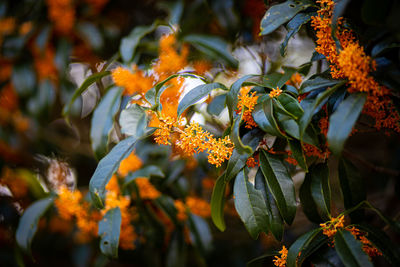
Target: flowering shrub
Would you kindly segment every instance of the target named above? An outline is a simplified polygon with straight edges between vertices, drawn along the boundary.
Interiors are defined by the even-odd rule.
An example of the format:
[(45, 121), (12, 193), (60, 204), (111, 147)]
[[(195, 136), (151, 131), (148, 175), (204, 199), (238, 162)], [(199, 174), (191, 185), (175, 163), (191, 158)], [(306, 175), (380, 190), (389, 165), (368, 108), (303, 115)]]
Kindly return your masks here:
[[(64, 262), (79, 265), (135, 263), (139, 266), (235, 265), (268, 263), (277, 266), (318, 266), (322, 265), (369, 266), (376, 264), (400, 265), (397, 241), (399, 232), (397, 206), (385, 209), (389, 202), (398, 201), (396, 194), (383, 205), (376, 198), (386, 198), (400, 172), (393, 150), (399, 148), (400, 119), (398, 111), (399, 65), (396, 28), (385, 29), (385, 15), (390, 18), (400, 5), (387, 0), (380, 8), (373, 1), (365, 0), (360, 11), (354, 11), (351, 1), (316, 0), (274, 1), (247, 0), (242, 3), (219, 0), (212, 3), (193, 1), (158, 1), (156, 6), (132, 3), (130, 8), (149, 13), (147, 24), (126, 22), (133, 28), (124, 28), (124, 18), (131, 16), (121, 3), (103, 0), (48, 0), (37, 3), (7, 4), (0, 6), (0, 87), (0, 108), (1, 192), (9, 198), (2, 207), (15, 211), (16, 221), (3, 215), (1, 244), (15, 245), (15, 257), (6, 261), (9, 265), (37, 260), (42, 265), (54, 264), (46, 253), (54, 243), (73, 256)], [(294, 35), (311, 43), (312, 57), (301, 64), (291, 64), (285, 59), (303, 54), (293, 48)], [(239, 51), (247, 51), (258, 71), (247, 73)], [(371, 155), (383, 149), (390, 161), (377, 166), (380, 159)], [(73, 132), (73, 142), (50, 127), (58, 125), (65, 131)], [(373, 149), (372, 143), (386, 141), (394, 145)], [(28, 16), (17, 16), (21, 6), (31, 10)], [(226, 258), (226, 246), (235, 251)], [(387, 175), (382, 179), (374, 179), (377, 173)], [(383, 14), (373, 14), (376, 7)], [(76, 173), (73, 165), (82, 166)]]

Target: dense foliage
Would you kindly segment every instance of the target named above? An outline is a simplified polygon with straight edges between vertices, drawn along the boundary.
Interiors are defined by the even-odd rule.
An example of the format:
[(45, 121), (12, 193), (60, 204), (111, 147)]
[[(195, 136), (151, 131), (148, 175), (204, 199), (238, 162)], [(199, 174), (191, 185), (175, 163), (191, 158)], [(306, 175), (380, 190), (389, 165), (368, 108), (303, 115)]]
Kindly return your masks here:
[(140, 266), (242, 266), (247, 264), (251, 266), (347, 266), (400, 265), (398, 207), (400, 144), (399, 90), (400, 86), (398, 2), (393, 0), (375, 1), (325, 0), (247, 1), (120, 1), (94, 0), (26, 0), (0, 3), (0, 146), (1, 188), (0, 253), (3, 264), (10, 266), (37, 263), (42, 266), (53, 265), (101, 266), (130, 264)]

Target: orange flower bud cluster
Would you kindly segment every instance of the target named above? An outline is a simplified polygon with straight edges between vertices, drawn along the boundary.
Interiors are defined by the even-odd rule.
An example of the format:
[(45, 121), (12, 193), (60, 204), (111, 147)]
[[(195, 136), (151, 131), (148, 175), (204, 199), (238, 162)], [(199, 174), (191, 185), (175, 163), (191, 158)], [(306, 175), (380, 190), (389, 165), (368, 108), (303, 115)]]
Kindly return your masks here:
[(119, 175), (124, 176), (128, 175), (130, 172), (134, 172), (142, 167), (143, 163), (141, 159), (133, 152), (128, 156), (128, 157), (121, 161), (121, 162), (119, 166), (118, 173)]
[(295, 86), (293, 87), (299, 88), (302, 82), (302, 76), (298, 73), (294, 73), (291, 77), (285, 84)]
[(354, 237), (362, 243), (362, 248), (367, 255), (372, 258), (372, 257), (381, 256), (382, 254), (377, 248), (373, 246), (366, 236), (368, 234), (361, 231), (354, 226), (351, 226), (346, 228), (346, 230), (350, 232)]
[(275, 266), (280, 267), (284, 267), (286, 266), (288, 250), (286, 250), (288, 249), (284, 246), (283, 245), (281, 251), (279, 251), (280, 256), (275, 256), (275, 259), (273, 261)]
[(281, 94), (282, 92), (282, 90), (277, 87), (276, 89), (272, 89), (269, 94), (270, 98), (275, 98)]
[(72, 0), (47, 0), (48, 10), (48, 17), (51, 22), (54, 23), (55, 29), (62, 34), (68, 34), (71, 32), (75, 22), (75, 11)]
[(138, 93), (143, 95), (150, 89), (151, 89), (155, 82), (154, 78), (152, 76), (146, 75), (144, 71), (140, 70), (135, 65), (131, 68), (133, 69), (133, 74), (130, 70), (120, 67), (118, 67), (112, 71), (112, 77), (116, 85), (124, 88), (124, 95), (132, 95)]
[(139, 194), (141, 199), (151, 199), (149, 200), (155, 199), (161, 196), (161, 194), (150, 182), (148, 178), (144, 177), (139, 177), (134, 180), (138, 188)]
[(251, 87), (247, 86), (242, 88), (241, 88), (239, 97), (238, 98), (237, 111), (235, 111), (239, 114), (243, 111), (243, 121), (245, 121), (246, 125), (245, 127), (250, 129), (257, 126), (252, 116), (252, 112), (254, 108), (257, 103), (258, 96), (255, 96), (256, 92), (254, 92), (250, 93)]
[(211, 209), (209, 203), (202, 199), (197, 197), (190, 196), (188, 197), (187, 197), (185, 203), (181, 200), (178, 199), (174, 201), (175, 207), (178, 211), (177, 215), (177, 219), (181, 221), (185, 221), (187, 218), (187, 212), (190, 212), (201, 217), (205, 218), (209, 218), (211, 215)]
[(259, 163), (257, 159), (254, 158), (256, 157), (249, 157), (246, 161), (246, 163), (247, 167), (252, 168), (259, 166)]
[(336, 217), (338, 218), (332, 217), (330, 221), (323, 223), (320, 224), (320, 225), (323, 229), (323, 234), (327, 236), (329, 238), (333, 237), (337, 232), (339, 230), (343, 228), (344, 228), (344, 215), (340, 215), (342, 216)]

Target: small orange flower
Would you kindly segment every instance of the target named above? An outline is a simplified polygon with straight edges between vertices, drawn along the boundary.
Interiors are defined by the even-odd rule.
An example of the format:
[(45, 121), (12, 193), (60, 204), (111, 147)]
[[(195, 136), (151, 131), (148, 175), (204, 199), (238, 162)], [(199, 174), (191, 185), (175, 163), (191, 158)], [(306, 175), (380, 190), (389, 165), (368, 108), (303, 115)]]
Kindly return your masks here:
[(237, 111), (236, 111), (238, 114), (242, 112), (243, 109), (243, 119), (246, 123), (245, 127), (250, 129), (257, 126), (252, 116), (252, 112), (254, 108), (257, 103), (258, 96), (255, 96), (256, 92), (254, 92), (250, 93), (251, 87), (248, 86), (244, 87), (240, 90), (240, 94), (238, 98)]
[(286, 83), (287, 85), (291, 85), (297, 88), (299, 88), (302, 82), (302, 78), (300, 74), (298, 73), (294, 73), (291, 77)]
[(132, 172), (134, 172), (139, 169), (140, 169), (143, 164), (142, 160), (133, 152), (128, 156), (128, 157), (121, 161), (118, 171), (118, 174), (122, 176), (125, 176)]
[(112, 71), (112, 76), (113, 80), (117, 86), (120, 86), (124, 88), (124, 95), (132, 95), (136, 93), (143, 94), (152, 88), (155, 82), (153, 76), (148, 76), (141, 70), (139, 70), (135, 64), (132, 68), (134, 72), (133, 73), (129, 70), (122, 67), (118, 67)]
[(187, 209), (184, 203), (180, 200), (175, 200), (174, 203), (178, 213), (177, 214), (177, 219), (180, 221), (185, 221), (187, 218), (186, 209)]
[(288, 251), (286, 247), (284, 246), (283, 245), (281, 251), (279, 251), (280, 255), (279, 257), (277, 256), (275, 256), (275, 259), (273, 261), (275, 266), (280, 267), (285, 267), (286, 265)]
[(258, 160), (255, 159), (255, 157), (249, 157), (246, 162), (246, 164), (249, 168), (253, 168), (257, 166), (259, 166), (259, 164)]
[(190, 196), (186, 198), (186, 204), (189, 209), (192, 213), (204, 218), (207, 218), (211, 216), (211, 209), (209, 203), (202, 199), (197, 197)]
[(275, 98), (281, 94), (282, 92), (282, 90), (277, 87), (276, 89), (272, 89), (269, 94), (270, 98)]
[(212, 64), (208, 61), (204, 60), (198, 60), (200, 61), (196, 61), (193, 63), (193, 67), (195, 71), (196, 74), (203, 75), (207, 72), (212, 68)]
[(357, 239), (362, 243), (362, 248), (367, 255), (369, 255), (370, 258), (378, 256), (381, 256), (382, 254), (377, 248), (373, 246), (371, 242), (367, 239), (367, 233), (365, 233), (361, 231), (354, 226), (351, 226), (346, 228), (347, 232), (348, 231)]
[(333, 237), (340, 228), (341, 230), (344, 226), (344, 215), (342, 215), (336, 218), (332, 217), (330, 221), (323, 223), (320, 224), (320, 225), (323, 229), (323, 234), (325, 235), (329, 238)]
[(47, 0), (48, 11), (48, 15), (49, 19), (54, 25), (56, 30), (62, 34), (68, 34), (71, 32), (75, 22), (75, 11), (72, 0)]
[(144, 177), (139, 177), (134, 180), (138, 188), (139, 193), (141, 198), (144, 199), (154, 199), (158, 198), (161, 194), (150, 182), (148, 178)]

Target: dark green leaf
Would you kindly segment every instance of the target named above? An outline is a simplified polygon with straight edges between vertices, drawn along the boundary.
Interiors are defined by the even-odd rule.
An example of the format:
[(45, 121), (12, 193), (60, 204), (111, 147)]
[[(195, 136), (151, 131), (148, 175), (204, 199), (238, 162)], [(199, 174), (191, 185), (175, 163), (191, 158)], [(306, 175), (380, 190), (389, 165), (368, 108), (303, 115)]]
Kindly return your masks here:
[(137, 139), (134, 135), (123, 140), (116, 145), (99, 163), (90, 181), (89, 185), (89, 189), (91, 196), (91, 198), (95, 206), (101, 208), (103, 207), (103, 201), (105, 197), (105, 187), (111, 178), (114, 172), (118, 169), (120, 162), (128, 156), (133, 150), (137, 140)]
[(264, 103), (260, 101), (255, 107), (252, 114), (254, 120), (261, 129), (266, 132), (274, 136), (285, 137), (281, 132), (274, 127), (272, 125), (266, 116), (266, 115), (264, 111)]
[(135, 51), (142, 38), (148, 34), (155, 30), (158, 24), (157, 22), (156, 22), (151, 25), (145, 26), (139, 26), (135, 27), (127, 37), (122, 38), (119, 50), (122, 58), (124, 62), (130, 62), (134, 57)]
[(99, 160), (106, 155), (109, 141), (109, 135), (113, 126), (114, 120), (120, 106), (122, 91), (122, 89), (118, 88), (113, 88), (108, 90), (106, 94), (102, 99), (96, 108), (92, 116), (90, 136), (91, 138), (91, 145), (97, 159)]
[(277, 5), (272, 6), (271, 8), (267, 10), (261, 22), (261, 31), (260, 35), (265, 35), (275, 31), (278, 27), (287, 22), (291, 19), (298, 13), (303, 10), (315, 4), (310, 1), (306, 0), (302, 0), (298, 1), (289, 0), (285, 2)]
[(101, 239), (100, 242), (100, 249), (102, 253), (109, 257), (116, 258), (118, 257), (118, 250), (120, 234), (121, 224), (122, 219), (121, 216), (121, 212), (119, 207), (116, 207), (107, 211), (103, 218), (99, 223), (98, 233)]
[(218, 116), (219, 116), (225, 107), (226, 95), (228, 94), (221, 94), (212, 99), (211, 103), (208, 104), (207, 108), (207, 112), (213, 115)]
[(102, 71), (104, 72), (95, 73), (91, 75), (87, 78), (85, 80), (81, 85), (74, 93), (71, 99), (67, 105), (66, 104), (63, 110), (63, 116), (66, 116), (69, 112), (74, 102), (89, 86), (96, 82), (100, 80), (104, 77), (109, 75), (112, 73), (109, 71)]
[(282, 68), (284, 72), (282, 76), (279, 80), (276, 85), (277, 87), (282, 88), (285, 84), (292, 76), (294, 74), (298, 71), (297, 70), (296, 68), (283, 66)]
[(303, 149), (302, 148), (301, 142), (300, 142), (297, 140), (288, 140), (289, 145), (292, 152), (292, 155), (297, 162), (300, 167), (306, 172), (308, 172), (308, 168), (306, 162)]
[(304, 112), (297, 99), (296, 99), (288, 94), (284, 93), (281, 93), (276, 99), (282, 106), (286, 111), (287, 111), (296, 119), (302, 116)]
[(330, 116), (329, 123), (329, 127), (327, 135), (327, 139), (330, 149), (335, 155), (339, 156), (341, 153), (345, 143), (355, 124), (363, 108), (364, 104), (366, 100), (366, 94), (360, 93), (354, 93), (341, 102), (335, 112)]
[(317, 77), (304, 81), (301, 86), (299, 90), (300, 92), (300, 94), (302, 94), (318, 89), (322, 88), (327, 87), (333, 86), (342, 82), (341, 80), (332, 80), (324, 78), (320, 76), (317, 76)]
[[(284, 74), (275, 72), (275, 73), (268, 74), (263, 77), (263, 86), (268, 88), (271, 89), (276, 89), (277, 86), (278, 88), (278, 84), (282, 79), (282, 81), (284, 80), (283, 78)], [(291, 77), (287, 78), (288, 79)]]
[(169, 242), (168, 250), (166, 258), (166, 262), (165, 266), (168, 267), (183, 267), (185, 266), (186, 258), (186, 246), (184, 238), (182, 231), (175, 230), (172, 234), (171, 240)]
[(392, 41), (393, 40), (385, 40), (377, 44), (372, 48), (371, 52), (371, 56), (375, 58), (378, 56), (379, 56), (387, 51), (392, 49), (393, 48), (398, 48), (400, 47), (400, 43), (398, 41), (397, 43)]
[(127, 108), (122, 111), (120, 117), (119, 122), (121, 126), (121, 132), (127, 135), (141, 137), (144, 133), (147, 126), (147, 120), (148, 122), (146, 111), (144, 108), (136, 104), (133, 104)]
[(320, 235), (322, 230), (321, 228), (317, 228), (306, 233), (299, 237), (290, 247), (288, 251), (287, 260), (287, 266), (290, 267), (301, 266), (302, 262), (301, 260), (300, 262), (300, 255), (303, 261), (306, 257), (307, 256), (303, 255), (305, 250), (310, 246), (313, 241), (317, 239), (318, 235)]
[(154, 165), (148, 165), (132, 173), (127, 175), (124, 180), (124, 187), (128, 185), (135, 179), (138, 177), (145, 177), (149, 178), (152, 176), (154, 176), (164, 178), (165, 176), (162, 170), (158, 166)]
[[(341, 189), (343, 195), (344, 203), (344, 207), (347, 209), (353, 208), (355, 206), (366, 199), (366, 190), (364, 180), (361, 176), (359, 170), (349, 161), (343, 158), (341, 158), (339, 162), (338, 173)], [(363, 210), (358, 210), (349, 214), (349, 215), (353, 223), (358, 220), (363, 218)]]
[(94, 50), (98, 50), (102, 48), (104, 44), (104, 40), (103, 39), (102, 34), (99, 30), (94, 24), (87, 22), (81, 22), (77, 25), (76, 29), (77, 28), (81, 38), (86, 41), (86, 43), (90, 45), (90, 47), (94, 49)]
[(273, 252), (269, 252), (265, 253), (265, 254), (253, 259), (246, 264), (246, 267), (260, 267), (264, 266), (263, 263), (265, 259), (271, 257), (279, 255), (279, 252), (277, 251), (271, 251)]
[(34, 71), (31, 65), (27, 64), (22, 64), (24, 65), (15, 65), (13, 68), (11, 79), (13, 86), (18, 94), (18, 95), (23, 96), (28, 96), (34, 92), (34, 88), (36, 84), (36, 76)]
[(220, 37), (208, 35), (191, 34), (184, 37), (182, 40), (191, 44), (200, 51), (216, 60), (222, 60), (226, 63), (232, 67), (237, 68), (238, 62), (232, 55), (228, 48), (228, 44), (222, 39)]
[(270, 154), (263, 150), (260, 154), (260, 166), (269, 187), (276, 202), (280, 212), (285, 221), (289, 224), (292, 223), (296, 213), (296, 201), (295, 196), (294, 185), (292, 180), (284, 164), (280, 158), (275, 155)]
[(226, 185), (229, 182), (225, 181), (225, 173), (223, 173), (216, 181), (215, 185), (214, 186), (211, 198), (211, 216), (212, 220), (215, 225), (220, 231), (225, 231), (226, 227), (224, 219), (224, 212), (225, 194)]
[(242, 118), (242, 114), (241, 116), (237, 116), (232, 127), (232, 131), (231, 132), (230, 137), (233, 142), (235, 146), (235, 148), (239, 153), (240, 154), (246, 154), (251, 155), (253, 152), (252, 148), (246, 145), (245, 146), (241, 140), (240, 135), (239, 129), (240, 131), (240, 123)]
[(204, 97), (209, 95), (212, 90), (217, 89), (222, 89), (227, 90), (227, 89), (223, 84), (219, 83), (211, 83), (209, 84), (204, 84), (197, 86), (187, 93), (179, 103), (178, 107), (177, 112), (178, 117), (189, 107), (195, 104)]
[(335, 249), (341, 259), (343, 263), (346, 267), (371, 267), (373, 266), (368, 257), (362, 249), (362, 244), (357, 240), (354, 237), (349, 231), (345, 230), (339, 230), (335, 236)]
[(310, 21), (312, 15), (314, 14), (308, 13), (299, 13), (287, 24), (286, 28), (288, 32), (283, 42), (280, 47), (280, 52), (281, 56), (285, 56), (285, 51), (290, 38), (296, 34), (300, 29), (303, 25)]
[(247, 175), (245, 175), (245, 171), (243, 169), (237, 176), (235, 180), (234, 187), (234, 198), (235, 208), (249, 233), (255, 240), (258, 237), (259, 233), (268, 231), (268, 226), (267, 207), (263, 197), (261, 191), (255, 189), (253, 185), (247, 180)]
[(21, 218), (19, 222), (18, 227), (16, 231), (16, 240), (19, 246), (25, 251), (30, 253), (30, 248), (35, 234), (37, 230), (39, 220), (45, 213), (53, 203), (54, 199), (53, 197), (48, 197), (35, 202), (26, 209)]
[(256, 174), (255, 181), (255, 188), (260, 191), (264, 199), (267, 208), (266, 212), (267, 214), (268, 230), (272, 233), (276, 240), (281, 240), (283, 235), (284, 227), (284, 223), (276, 203), (271, 192), (266, 184), (266, 180), (260, 168), (259, 168)]
[(189, 228), (191, 233), (194, 238), (192, 238), (192, 239), (197, 247), (202, 253), (204, 255), (205, 255), (212, 250), (212, 234), (209, 226), (206, 220), (200, 217), (190, 213), (189, 218)]

